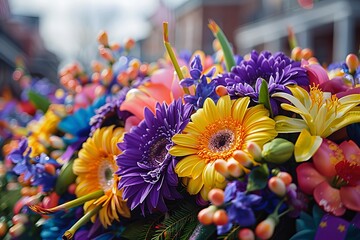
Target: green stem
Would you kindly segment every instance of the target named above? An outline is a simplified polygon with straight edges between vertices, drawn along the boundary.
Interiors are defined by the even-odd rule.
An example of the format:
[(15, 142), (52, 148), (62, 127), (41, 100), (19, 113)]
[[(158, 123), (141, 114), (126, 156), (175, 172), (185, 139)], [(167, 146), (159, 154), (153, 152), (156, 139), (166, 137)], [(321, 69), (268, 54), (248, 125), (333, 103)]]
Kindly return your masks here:
[(63, 238), (64, 240), (68, 240), (72, 239), (76, 231), (82, 226), (88, 222), (91, 218), (93, 216), (99, 212), (102, 207), (102, 205), (99, 205), (95, 207), (95, 208), (88, 212), (80, 219), (68, 230), (64, 233)]
[[(167, 52), (171, 60), (175, 70), (180, 80), (184, 79), (184, 77), (181, 70), (175, 55), (168, 38), (168, 22), (163, 22), (163, 32), (164, 44)], [(190, 94), (189, 89), (184, 87), (183, 90), (186, 94)]]
[(104, 195), (104, 191), (102, 190), (98, 190), (100, 191), (93, 192), (84, 196), (81, 197), (65, 203), (55, 207), (54, 208), (46, 209), (36, 205), (29, 206), (32, 210), (38, 213), (43, 214), (51, 214), (58, 211), (72, 208), (78, 206), (79, 206), (86, 202), (90, 200), (96, 199)]

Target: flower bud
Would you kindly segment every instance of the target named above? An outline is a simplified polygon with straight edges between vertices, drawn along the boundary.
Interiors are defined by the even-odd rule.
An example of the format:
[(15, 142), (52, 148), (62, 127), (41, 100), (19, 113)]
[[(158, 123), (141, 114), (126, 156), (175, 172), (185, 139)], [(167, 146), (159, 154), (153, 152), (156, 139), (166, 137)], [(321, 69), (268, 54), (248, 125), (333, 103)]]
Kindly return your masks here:
[(251, 160), (249, 155), (245, 152), (241, 150), (235, 150), (233, 153), (233, 158), (237, 161), (242, 165), (247, 168), (251, 168), (253, 165), (253, 164), (252, 160)]
[(101, 57), (110, 62), (113, 62), (114, 60), (112, 55), (111, 50), (108, 49), (101, 46), (99, 48), (99, 53)]
[(24, 224), (20, 223), (13, 225), (9, 230), (9, 232), (10, 236), (14, 238), (18, 237), (24, 233), (25, 229), (25, 228)]
[(350, 73), (354, 73), (358, 67), (359, 65), (359, 61), (358, 57), (354, 54), (348, 54), (346, 58), (346, 65), (348, 66), (349, 70)]
[(62, 149), (66, 146), (65, 145), (64, 141), (60, 137), (53, 135), (52, 137), (51, 135), (49, 139), (50, 143), (50, 144), (53, 148), (58, 149)]
[(262, 240), (270, 239), (272, 236), (274, 232), (275, 227), (277, 223), (275, 218), (271, 216), (269, 216), (269, 217), (258, 224), (255, 230), (256, 237), (260, 238)]
[(0, 237), (4, 237), (6, 235), (8, 227), (6, 223), (7, 222), (0, 222)]
[(286, 192), (286, 187), (284, 181), (282, 180), (278, 177), (271, 177), (268, 182), (268, 186), (270, 190), (278, 196), (281, 197), (285, 196)]
[(108, 69), (104, 69), (101, 73), (102, 83), (107, 86), (108, 85), (111, 83), (113, 76), (113, 72), (111, 68), (106, 68)]
[(213, 223), (216, 225), (224, 225), (228, 223), (228, 217), (227, 213), (224, 209), (221, 209), (217, 210), (214, 214), (213, 219)]
[(220, 189), (214, 188), (215, 189), (211, 189), (208, 194), (208, 197), (212, 204), (216, 206), (221, 206), (224, 202), (224, 191)]
[(292, 177), (289, 173), (285, 172), (279, 172), (276, 176), (280, 178), (284, 183), (287, 186), (291, 184), (292, 182)]
[(244, 171), (241, 165), (238, 161), (233, 158), (230, 158), (227, 162), (227, 167), (228, 171), (232, 177), (238, 178), (239, 177), (243, 175), (244, 175)]
[(135, 40), (131, 38), (130, 38), (126, 40), (125, 43), (124, 48), (125, 46), (126, 51), (128, 51), (132, 49), (135, 45)]
[(245, 229), (241, 229), (238, 233), (238, 239), (243, 240), (255, 240), (255, 236), (253, 231), (252, 230), (248, 228), (243, 228)]
[(303, 58), (307, 60), (311, 58), (313, 55), (313, 54), (312, 50), (308, 48), (304, 48), (304, 50), (303, 48), (301, 52), (302, 58)]
[(220, 97), (224, 96), (228, 94), (227, 88), (224, 86), (220, 85), (218, 86), (217, 86), (215, 90), (216, 94)]
[(225, 160), (221, 159), (217, 159), (214, 164), (214, 167), (216, 171), (226, 178), (229, 178), (230, 177), (229, 173), (227, 169), (227, 162)]
[(93, 61), (91, 64), (92, 71), (95, 72), (99, 72), (103, 69), (103, 65), (99, 62), (97, 61)]
[(107, 32), (103, 31), (101, 32), (99, 33), (101, 34), (99, 34), (97, 39), (99, 43), (105, 46), (108, 46), (108, 37)]
[(265, 161), (278, 164), (281, 164), (289, 160), (293, 154), (294, 150), (294, 144), (291, 142), (285, 139), (280, 138), (276, 138), (270, 142), (267, 143), (263, 146), (262, 155), (265, 160)]
[(54, 165), (52, 164), (44, 164), (44, 171), (48, 173), (49, 174), (54, 176), (56, 173), (56, 169)]
[(15, 224), (21, 223), (26, 224), (29, 220), (27, 215), (23, 214), (19, 213), (21, 214), (17, 214), (12, 217), (12, 221), (14, 225)]
[(291, 54), (291, 58), (296, 61), (300, 61), (302, 57), (301, 51), (303, 50), (299, 47), (296, 47), (292, 49)]
[(213, 218), (214, 214), (217, 209), (217, 207), (213, 205), (212, 205), (207, 208), (202, 209), (198, 214), (198, 219), (201, 224), (205, 225), (209, 225), (213, 223)]
[(118, 51), (121, 47), (119, 43), (115, 42), (110, 44), (110, 49), (114, 51)]
[(129, 66), (134, 68), (135, 69), (139, 69), (140, 67), (141, 62), (137, 59), (133, 59), (129, 62)]
[(254, 142), (250, 142), (247, 146), (247, 149), (248, 151), (256, 162), (261, 162), (262, 158), (261, 149), (259, 145)]
[(129, 74), (126, 72), (122, 72), (118, 74), (117, 77), (117, 82), (122, 85), (124, 86), (128, 86), (129, 84)]

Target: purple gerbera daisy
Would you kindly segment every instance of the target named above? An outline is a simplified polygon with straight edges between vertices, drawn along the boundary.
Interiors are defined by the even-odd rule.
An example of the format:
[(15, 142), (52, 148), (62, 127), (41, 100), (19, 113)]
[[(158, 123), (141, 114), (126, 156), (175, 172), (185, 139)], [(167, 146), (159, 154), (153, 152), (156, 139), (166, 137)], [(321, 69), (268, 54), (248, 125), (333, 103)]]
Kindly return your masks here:
[(127, 111), (120, 111), (120, 105), (122, 104), (126, 97), (126, 95), (129, 90), (129, 88), (125, 87), (115, 96), (111, 97), (107, 99), (107, 103), (101, 107), (95, 110), (96, 115), (95, 115), (90, 119), (91, 131), (91, 136), (95, 131), (97, 129), (106, 126), (114, 125), (123, 127), (125, 121), (130, 115), (131, 117), (131, 113)]
[[(259, 54), (259, 53), (253, 50), (249, 60), (243, 61), (238, 65), (232, 68), (231, 72), (223, 74), (218, 76), (217, 81), (225, 83), (229, 93), (232, 98), (236, 98), (240, 97), (249, 96), (254, 102), (258, 102), (260, 88), (263, 78), (268, 84), (268, 88), (270, 97), (273, 93), (280, 92), (284, 92), (291, 93), (285, 86), (293, 84), (304, 86), (310, 85), (307, 77), (306, 70), (302, 68), (300, 62), (296, 62), (287, 57), (284, 53), (280, 52), (276, 53), (273, 56), (270, 52), (264, 51)], [(274, 98), (269, 98), (274, 115), (277, 115), (278, 109), (278, 105)]]
[(178, 178), (174, 170), (177, 161), (175, 157), (171, 156), (167, 151), (173, 146), (172, 137), (183, 130), (189, 121), (192, 110), (191, 105), (187, 104), (183, 105), (181, 100), (176, 100), (168, 106), (166, 103), (161, 104), (157, 103), (155, 116), (149, 109), (145, 108), (145, 119), (129, 133), (125, 134), (123, 142), (118, 144), (119, 148), (123, 151), (117, 158), (117, 162), (119, 169), (117, 173), (121, 178), (119, 185), (119, 189), (123, 188), (123, 198), (127, 200), (132, 210), (139, 205), (145, 216), (145, 206), (150, 213), (158, 210), (163, 212), (168, 211), (164, 200), (172, 200), (181, 198), (181, 195), (177, 192)]

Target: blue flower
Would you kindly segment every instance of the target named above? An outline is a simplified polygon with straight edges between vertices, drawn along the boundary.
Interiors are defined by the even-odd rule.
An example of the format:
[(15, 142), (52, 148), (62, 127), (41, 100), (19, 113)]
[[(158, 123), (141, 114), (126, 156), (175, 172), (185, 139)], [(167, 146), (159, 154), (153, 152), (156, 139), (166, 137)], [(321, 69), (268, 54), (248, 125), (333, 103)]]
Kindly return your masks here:
[(71, 144), (78, 141), (79, 139), (88, 137), (91, 129), (91, 127), (89, 123), (91, 118), (95, 115), (95, 110), (99, 108), (105, 104), (105, 95), (95, 101), (92, 105), (86, 108), (81, 108), (73, 114), (66, 117), (58, 124), (58, 128), (62, 131), (71, 135), (73, 138), (63, 138), (69, 144)]
[(200, 56), (196, 55), (191, 63), (190, 70), (190, 78), (186, 78), (181, 81), (180, 84), (183, 87), (189, 87), (195, 85), (196, 88), (195, 95), (185, 95), (184, 99), (186, 103), (190, 103), (197, 109), (202, 108), (205, 100), (208, 97), (212, 99), (216, 102), (219, 98), (215, 91), (217, 85), (218, 85), (216, 81), (212, 81), (208, 82), (207, 79), (212, 77), (215, 71), (215, 67), (208, 73), (202, 76), (203, 67), (201, 63)]
[[(32, 185), (37, 186), (41, 186), (43, 191), (46, 192), (52, 190), (55, 184), (58, 175), (58, 171), (61, 165), (58, 163), (53, 159), (47, 156), (46, 154), (42, 153), (41, 155), (34, 158), (31, 160), (34, 162), (35, 168), (33, 173), (33, 177), (31, 181)], [(47, 165), (51, 165), (53, 166), (54, 172), (49, 172), (45, 169)]]
[(260, 203), (262, 197), (255, 194), (248, 194), (244, 192), (244, 183), (235, 180), (227, 184), (224, 194), (225, 194), (225, 205), (227, 205), (226, 210), (229, 220), (228, 224), (221, 226), (217, 226), (217, 234), (224, 234), (230, 230), (234, 223), (243, 227), (252, 226), (256, 221), (255, 215), (253, 211), (252, 207)]
[(15, 165), (13, 169), (14, 172), (19, 175), (24, 174), (24, 180), (26, 181), (32, 177), (35, 171), (35, 166), (31, 163), (31, 159), (29, 156), (31, 152), (31, 148), (28, 148), (28, 143), (26, 138), (25, 138), (20, 141), (18, 148), (11, 151), (8, 157)]

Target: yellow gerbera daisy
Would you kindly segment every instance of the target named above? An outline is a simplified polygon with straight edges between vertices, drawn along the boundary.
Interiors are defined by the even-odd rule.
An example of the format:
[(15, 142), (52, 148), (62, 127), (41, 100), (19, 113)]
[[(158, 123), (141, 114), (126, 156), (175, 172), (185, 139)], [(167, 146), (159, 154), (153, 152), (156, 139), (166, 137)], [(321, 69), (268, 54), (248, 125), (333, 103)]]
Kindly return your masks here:
[[(89, 212), (98, 206), (102, 206), (98, 213), (100, 221), (104, 227), (109, 226), (114, 219), (119, 221), (119, 214), (125, 217), (130, 217), (130, 212), (124, 200), (122, 198), (122, 191), (117, 188), (120, 177), (114, 174), (117, 170), (115, 157), (122, 152), (118, 149), (117, 144), (123, 137), (124, 132), (123, 128), (116, 128), (112, 127), (106, 127), (96, 130), (93, 136), (86, 141), (79, 152), (78, 158), (74, 161), (73, 169), (75, 174), (78, 175), (77, 180), (76, 194), (78, 198), (100, 190), (104, 191), (104, 195), (96, 199), (88, 201), (84, 204), (84, 209), (85, 213)], [(95, 221), (96, 215), (92, 216), (92, 221)]]
[(65, 111), (63, 106), (59, 105), (51, 105), (48, 110), (41, 119), (37, 121), (33, 121), (29, 123), (28, 127), (31, 133), (31, 134), (28, 138), (28, 144), (32, 151), (29, 157), (34, 157), (39, 155), (42, 153), (47, 153), (47, 148), (50, 143), (50, 136), (54, 134), (57, 130), (57, 126), (61, 119), (61, 118), (57, 112), (61, 111)]
[(322, 143), (322, 139), (327, 137), (336, 131), (348, 125), (356, 122), (360, 122), (360, 107), (356, 107), (360, 102), (360, 94), (353, 94), (345, 96), (339, 99), (335, 96), (328, 92), (323, 92), (315, 86), (310, 88), (310, 93), (298, 86), (288, 87), (294, 96), (286, 93), (276, 93), (271, 96), (284, 98), (291, 102), (293, 105), (284, 103), (280, 106), (285, 110), (299, 114), (302, 118), (302, 119), (279, 116), (275, 117), (276, 125), (276, 130), (280, 133), (286, 133), (301, 132), (295, 145), (294, 155), (297, 162), (301, 162), (310, 159)]
[(206, 99), (203, 108), (199, 110), (190, 117), (192, 121), (187, 125), (182, 134), (175, 135), (172, 139), (176, 145), (171, 148), (169, 152), (174, 156), (184, 157), (176, 166), (175, 171), (179, 177), (184, 177), (183, 182), (187, 187), (189, 194), (195, 194), (200, 193), (205, 200), (209, 191), (213, 188), (224, 188), (226, 183), (224, 177), (215, 170), (214, 165), (215, 160), (220, 159), (227, 160), (231, 158), (235, 150), (240, 150), (247, 151), (247, 143), (252, 142), (256, 143), (261, 147), (265, 143), (274, 138), (277, 134), (275, 130), (275, 121), (269, 117), (269, 112), (263, 105), (259, 105), (249, 108), (248, 107), (250, 101), (249, 97), (233, 100), (227, 95), (220, 98), (216, 105), (210, 97)]

